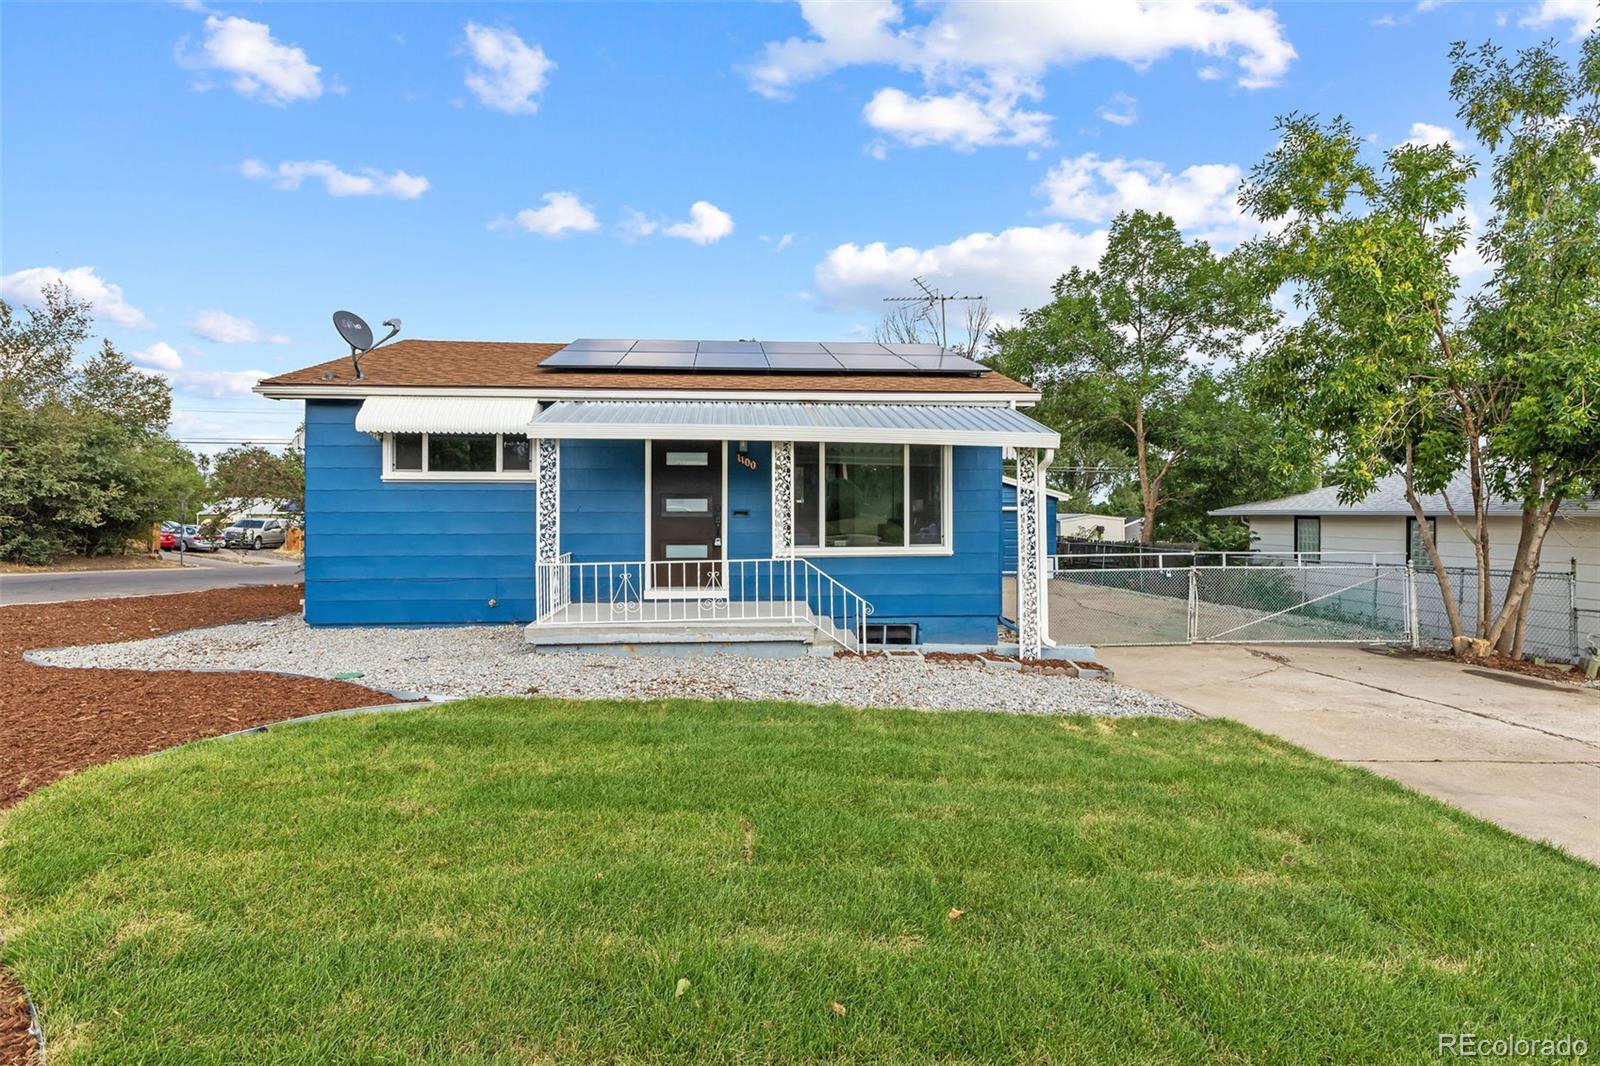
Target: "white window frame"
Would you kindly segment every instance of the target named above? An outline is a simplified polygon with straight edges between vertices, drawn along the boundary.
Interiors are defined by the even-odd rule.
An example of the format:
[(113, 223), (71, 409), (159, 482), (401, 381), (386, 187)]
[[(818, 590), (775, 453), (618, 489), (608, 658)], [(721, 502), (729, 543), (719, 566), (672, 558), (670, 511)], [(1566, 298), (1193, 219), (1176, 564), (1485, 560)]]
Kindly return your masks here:
[[(536, 460), (530, 439), (530, 465), (528, 470), (504, 470), (503, 438), (508, 434), (480, 434), (494, 437), (496, 470), (476, 472), (429, 471), (429, 432), (420, 432), (423, 468), (419, 470), (397, 470), (394, 466), (394, 433), (385, 433), (383, 437), (382, 480), (398, 482), (430, 481), (435, 482), (504, 482), (523, 483), (536, 481)], [(441, 435), (454, 436), (463, 434), (451, 433)]]
[[(910, 521), (910, 444), (902, 444), (903, 545), (897, 546), (830, 546), (795, 543), (794, 551), (797, 556), (835, 557), (858, 556), (953, 556), (952, 449), (951, 445), (939, 445), (941, 458), (941, 542), (934, 545), (913, 545), (909, 543), (911, 534)], [(818, 446), (818, 539), (826, 539), (826, 450), (829, 442), (816, 442)], [(834, 444), (854, 444), (856, 441), (835, 441)], [(791, 479), (791, 486), (797, 484), (797, 472)]]

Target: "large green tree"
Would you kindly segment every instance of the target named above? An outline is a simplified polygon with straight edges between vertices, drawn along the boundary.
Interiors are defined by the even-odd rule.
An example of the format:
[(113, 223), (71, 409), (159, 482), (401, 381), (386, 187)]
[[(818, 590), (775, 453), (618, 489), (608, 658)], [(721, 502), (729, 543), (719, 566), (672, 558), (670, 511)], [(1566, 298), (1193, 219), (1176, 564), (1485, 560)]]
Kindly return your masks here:
[(210, 465), (208, 487), (213, 498), (249, 501), (279, 501), (295, 513), (302, 513), (305, 491), (305, 472), (303, 451), (292, 446), (278, 454), (258, 445), (242, 445), (227, 449), (215, 456)]
[[(1277, 335), (1255, 362), (1261, 395), (1328, 442), (1342, 498), (1360, 500), (1381, 476), (1399, 471), (1414, 515), (1424, 517), (1423, 499), (1465, 474), (1471, 514), (1450, 513), (1474, 548), (1477, 561), (1477, 617), (1463, 618), (1428, 523), (1417, 523), (1461, 654), (1483, 654), (1494, 644), (1513, 652), (1545, 532), (1561, 500), (1594, 492), (1600, 453), (1600, 351), (1596, 347), (1596, 279), (1599, 275), (1596, 92), (1600, 85), (1600, 47), (1591, 35), (1576, 71), (1567, 69), (1549, 44), (1507, 62), (1492, 45), (1470, 52), (1458, 45), (1453, 90), (1461, 116), (1493, 153), (1495, 212), (1478, 247), (1493, 269), (1492, 279), (1471, 299), (1463, 298), (1455, 261), (1467, 246), (1466, 191), (1476, 164), (1448, 145), (1401, 145), (1374, 164), (1348, 122), (1292, 114), (1278, 122), (1279, 144), (1252, 173), (1241, 198), (1274, 232), (1257, 247), (1273, 278), (1289, 284), (1305, 318)], [(1492, 596), (1489, 509), (1495, 491), (1523, 503), (1523, 521), (1507, 593), (1497, 604)]]
[(166, 435), (171, 406), (170, 386), (162, 379), (140, 372), (108, 342), (81, 363), (74, 363), (77, 347), (91, 334), (90, 305), (75, 299), (63, 286), (47, 289), (43, 306), (19, 315), (0, 300), (0, 558), (38, 563), (67, 554), (96, 554), (117, 551), (164, 515), (174, 513), (180, 499), (198, 497), (204, 487), (193, 457)]
[(1485, 458), (1487, 483), (1495, 492), (1522, 503), (1522, 521), (1506, 605), (1482, 635), (1505, 653), (1520, 654), (1532, 599), (1528, 592), (1549, 525), (1562, 501), (1600, 495), (1600, 30), (1587, 35), (1576, 65), (1565, 64), (1552, 43), (1528, 49), (1509, 59), (1491, 43), (1472, 50), (1456, 44), (1451, 89), (1462, 120), (1493, 154), (1494, 209), (1480, 245), (1495, 268), (1494, 278), (1472, 302), (1468, 331), (1495, 391), (1494, 421)]
[(1129, 456), (1136, 474), (1144, 543), (1154, 542), (1162, 507), (1171, 496), (1171, 480), (1193, 447), (1184, 427), (1196, 382), (1210, 375), (1215, 362), (1239, 357), (1249, 337), (1266, 329), (1274, 319), (1268, 289), (1231, 257), (1219, 256), (1203, 241), (1186, 242), (1176, 225), (1165, 215), (1137, 211), (1117, 216), (1110, 227), (1106, 249), (1094, 269), (1074, 268), (1056, 282), (1050, 304), (1024, 313), (1018, 326), (994, 330), (994, 366), (1042, 391), (1041, 413), (1073, 443), (1107, 445)]

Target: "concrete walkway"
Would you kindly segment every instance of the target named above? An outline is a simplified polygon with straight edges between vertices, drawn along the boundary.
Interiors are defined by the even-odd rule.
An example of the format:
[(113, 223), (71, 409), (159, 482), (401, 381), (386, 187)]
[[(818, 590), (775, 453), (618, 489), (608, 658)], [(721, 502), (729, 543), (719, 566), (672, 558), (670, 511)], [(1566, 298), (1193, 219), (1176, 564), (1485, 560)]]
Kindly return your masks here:
[[(303, 580), (302, 564), (297, 560), (251, 553), (221, 552), (213, 554), (187, 553), (184, 567), (77, 571), (21, 574), (0, 574), (0, 605), (53, 602), (99, 598), (154, 595), (250, 585), (291, 584)], [(177, 553), (163, 553), (166, 558), (177, 560)]]
[(1206, 716), (1232, 718), (1331, 759), (1365, 767), (1530, 838), (1548, 840), (1600, 865), (1600, 691), (1446, 662), (1389, 654), (1386, 649), (1343, 645), (1192, 646), (1101, 648), (1099, 658), (1113, 668), (1119, 682), (1170, 698)]

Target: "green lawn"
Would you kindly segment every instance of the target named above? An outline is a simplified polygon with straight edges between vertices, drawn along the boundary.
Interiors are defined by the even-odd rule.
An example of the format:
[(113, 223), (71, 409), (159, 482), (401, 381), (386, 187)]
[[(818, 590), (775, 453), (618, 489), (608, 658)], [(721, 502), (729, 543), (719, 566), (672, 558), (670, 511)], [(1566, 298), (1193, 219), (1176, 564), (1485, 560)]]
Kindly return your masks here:
[(96, 768), (39, 792), (0, 820), (0, 954), (41, 1003), (56, 1062), (194, 1062), (654, 1060), (1411, 1061), (1433, 1058), (1437, 1032), (1581, 1037), (1600, 1048), (1600, 872), (1362, 773), (1344, 769), (1232, 724), (817, 709), (782, 704), (590, 703), (499, 699), (323, 722)]

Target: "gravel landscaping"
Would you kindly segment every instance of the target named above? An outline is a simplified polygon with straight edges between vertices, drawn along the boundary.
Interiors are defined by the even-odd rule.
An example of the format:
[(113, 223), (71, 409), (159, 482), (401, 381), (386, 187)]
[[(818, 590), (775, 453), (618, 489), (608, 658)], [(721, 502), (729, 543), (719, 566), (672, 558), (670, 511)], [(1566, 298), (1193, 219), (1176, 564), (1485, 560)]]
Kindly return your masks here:
[(313, 628), (291, 615), (271, 622), (233, 624), (125, 643), (90, 645), (31, 652), (31, 661), (50, 666), (150, 670), (279, 671), (321, 678), (354, 678), (369, 687), (443, 697), (505, 695), (621, 699), (687, 698), (788, 701), (868, 707), (906, 707), (936, 710), (989, 710), (1029, 714), (1147, 715), (1182, 718), (1192, 713), (1169, 700), (1112, 683), (1017, 672), (997, 663), (927, 662), (917, 658), (760, 658), (740, 656), (673, 657), (533, 653), (523, 644), (520, 626), (488, 626), (423, 629), (373, 628)]

